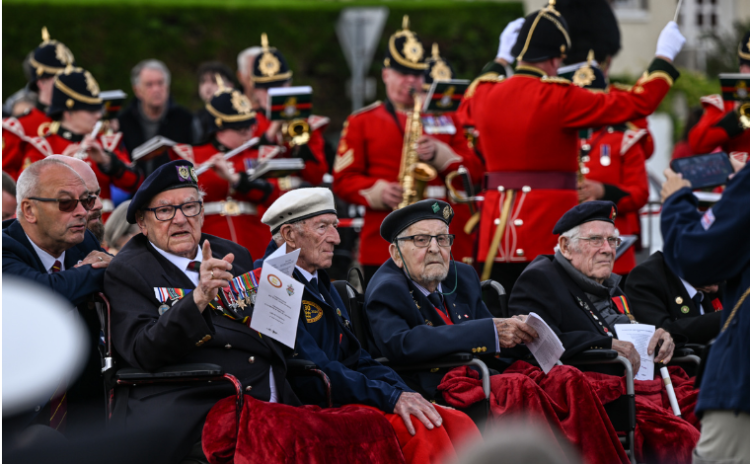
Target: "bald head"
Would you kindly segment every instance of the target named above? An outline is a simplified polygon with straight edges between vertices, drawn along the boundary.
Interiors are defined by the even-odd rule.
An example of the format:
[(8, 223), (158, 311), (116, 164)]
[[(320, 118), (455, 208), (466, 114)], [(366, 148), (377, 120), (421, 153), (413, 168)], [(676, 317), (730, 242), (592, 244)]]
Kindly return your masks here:
[(104, 225), (102, 219), (102, 213), (103, 205), (100, 197), (101, 189), (95, 173), (91, 166), (86, 162), (71, 156), (57, 155), (52, 155), (47, 158), (61, 161), (72, 168), (83, 180), (88, 191), (97, 198), (94, 207), (88, 212), (87, 223), (87, 227), (97, 238), (101, 243), (104, 233)]

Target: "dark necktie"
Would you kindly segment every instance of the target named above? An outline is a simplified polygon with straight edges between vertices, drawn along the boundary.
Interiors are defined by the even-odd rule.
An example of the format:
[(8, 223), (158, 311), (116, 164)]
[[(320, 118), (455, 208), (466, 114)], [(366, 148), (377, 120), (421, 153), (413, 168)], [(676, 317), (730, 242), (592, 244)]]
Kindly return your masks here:
[(441, 295), (435, 292), (434, 293), (430, 293), (427, 297), (430, 302), (432, 303), (435, 308), (444, 313), (446, 313), (445, 312)]
[(313, 277), (310, 281), (310, 285), (315, 291), (318, 295), (320, 295), (320, 291), (318, 285), (318, 279), (315, 277)]
[(696, 310), (700, 313), (702, 308), (702, 303), (704, 296), (701, 292), (697, 292), (692, 298), (693, 301), (695, 305)]
[[(50, 399), (50, 427), (62, 433), (65, 429), (67, 413), (67, 397), (66, 393), (67, 383), (67, 378), (62, 378), (59, 383), (55, 391)], [(62, 263), (58, 260), (50, 267), (51, 273), (57, 273), (61, 271), (62, 267)]]
[(190, 261), (187, 266), (187, 270), (199, 273), (200, 271), (201, 262), (199, 261)]

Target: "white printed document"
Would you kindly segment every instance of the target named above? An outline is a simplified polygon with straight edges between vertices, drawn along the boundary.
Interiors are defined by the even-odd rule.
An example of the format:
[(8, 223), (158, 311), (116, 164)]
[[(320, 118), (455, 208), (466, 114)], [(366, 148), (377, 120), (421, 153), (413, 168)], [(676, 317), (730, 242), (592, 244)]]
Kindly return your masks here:
[(653, 380), (654, 376), (654, 355), (648, 355), (648, 346), (655, 331), (655, 326), (646, 324), (615, 324), (614, 328), (617, 334), (617, 338), (622, 341), (626, 341), (632, 343), (639, 354), (641, 359), (640, 368), (638, 372), (633, 376), (637, 380)]
[(286, 249), (286, 243), (278, 250), (267, 258), (263, 264), (256, 300), (250, 327), (255, 330), (276, 340), (290, 347), (294, 348), (304, 285), (291, 276), (300, 253), (299, 249), (287, 254)]
[(547, 374), (555, 365), (559, 360), (565, 350), (563, 345), (555, 333), (541, 317), (532, 312), (528, 316), (526, 322), (529, 325), (536, 331), (539, 337), (526, 345), (539, 364), (544, 373)]

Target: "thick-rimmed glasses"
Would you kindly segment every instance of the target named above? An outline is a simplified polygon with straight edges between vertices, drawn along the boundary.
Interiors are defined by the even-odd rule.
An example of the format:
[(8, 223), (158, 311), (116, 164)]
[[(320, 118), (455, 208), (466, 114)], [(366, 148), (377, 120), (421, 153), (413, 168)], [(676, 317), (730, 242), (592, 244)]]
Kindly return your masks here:
[(45, 202), (57, 202), (59, 210), (66, 213), (74, 211), (77, 207), (79, 201), (86, 211), (90, 211), (94, 207), (96, 200), (96, 196), (87, 196), (89, 197), (78, 199), (71, 198), (63, 199), (49, 198), (33, 197), (29, 197), (30, 200)]
[(145, 210), (154, 212), (156, 219), (160, 221), (167, 221), (173, 219), (178, 209), (180, 210), (185, 217), (193, 217), (198, 215), (202, 210), (203, 201), (192, 201), (177, 205), (166, 205), (153, 208), (145, 208)]
[(445, 248), (452, 246), (453, 242), (456, 236), (452, 234), (428, 235), (417, 235), (402, 237), (398, 238), (398, 240), (411, 240), (417, 248), (423, 248), (428, 247), (434, 237), (436, 239), (438, 246)]
[(596, 248), (599, 248), (603, 246), (605, 239), (609, 245), (612, 249), (616, 249), (618, 247), (622, 244), (622, 239), (618, 237), (613, 237), (605, 238), (601, 236), (593, 236), (591, 237), (579, 237), (579, 240), (583, 240), (588, 241), (590, 245)]

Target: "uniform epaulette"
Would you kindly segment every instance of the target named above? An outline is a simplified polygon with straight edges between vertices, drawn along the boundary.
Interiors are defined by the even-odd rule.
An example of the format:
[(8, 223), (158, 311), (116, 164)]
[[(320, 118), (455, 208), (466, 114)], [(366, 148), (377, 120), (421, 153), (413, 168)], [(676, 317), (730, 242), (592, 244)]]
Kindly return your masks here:
[(316, 130), (326, 126), (330, 123), (330, 118), (324, 116), (314, 115), (310, 115), (308, 118), (308, 123), (311, 130)]
[(488, 72), (481, 75), (473, 81), (471, 83), (464, 94), (464, 99), (469, 98), (475, 93), (475, 91), (479, 84), (487, 82), (491, 82), (495, 83), (503, 81), (506, 77), (500, 75), (496, 72)]
[(49, 143), (45, 137), (34, 137), (28, 139), (28, 142), (37, 149), (40, 153), (46, 157), (54, 154), (54, 153)]
[(25, 140), (27, 138), (23, 127), (16, 117), (9, 117), (2, 120), (2, 128), (14, 134), (20, 138)]
[(718, 94), (713, 94), (715, 95), (711, 95), (705, 96), (700, 98), (701, 103), (705, 105), (712, 105), (719, 109), (720, 111), (724, 111), (724, 104), (722, 96)]
[(571, 81), (567, 79), (561, 77), (555, 76), (544, 76), (540, 78), (540, 81), (546, 83), (553, 83), (566, 85), (570, 85)]
[(122, 139), (124, 133), (119, 132), (109, 135), (105, 134), (100, 136), (100, 140), (105, 151), (114, 152)]
[(370, 111), (376, 108), (383, 103), (379, 100), (374, 102), (373, 103), (353, 112), (350, 116), (358, 115), (359, 114)]
[(633, 86), (631, 85), (624, 84), (620, 83), (611, 83), (610, 86), (623, 91), (627, 91), (628, 92), (632, 90)]
[(621, 147), (620, 154), (623, 155), (634, 145), (647, 134), (647, 130), (643, 129), (627, 129), (624, 133), (621, 143)]

